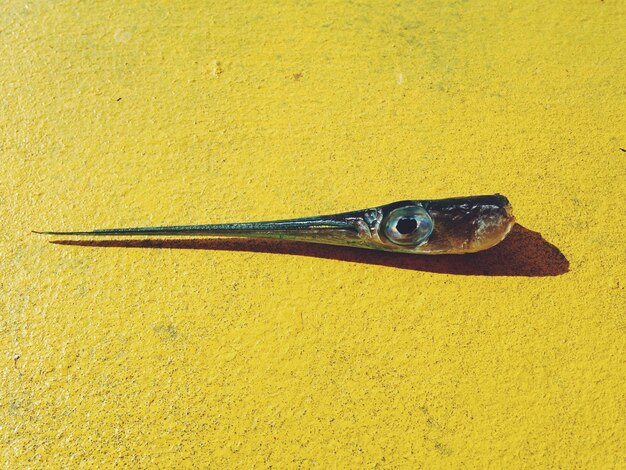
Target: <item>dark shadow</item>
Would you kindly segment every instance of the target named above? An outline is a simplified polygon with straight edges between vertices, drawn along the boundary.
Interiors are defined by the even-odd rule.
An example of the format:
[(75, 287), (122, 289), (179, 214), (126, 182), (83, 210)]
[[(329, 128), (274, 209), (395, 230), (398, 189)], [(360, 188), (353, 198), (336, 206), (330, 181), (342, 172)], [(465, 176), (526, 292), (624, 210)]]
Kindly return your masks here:
[(498, 245), (486, 251), (463, 255), (418, 255), (384, 252), (355, 248), (296, 242), (281, 240), (221, 239), (209, 238), (149, 240), (59, 240), (50, 242), (61, 245), (100, 247), (155, 248), (234, 251), (257, 252), (312, 257), (353, 262), (426, 272), (463, 275), (506, 276), (557, 276), (569, 271), (569, 262), (557, 247), (544, 240), (540, 234), (516, 224), (508, 237)]

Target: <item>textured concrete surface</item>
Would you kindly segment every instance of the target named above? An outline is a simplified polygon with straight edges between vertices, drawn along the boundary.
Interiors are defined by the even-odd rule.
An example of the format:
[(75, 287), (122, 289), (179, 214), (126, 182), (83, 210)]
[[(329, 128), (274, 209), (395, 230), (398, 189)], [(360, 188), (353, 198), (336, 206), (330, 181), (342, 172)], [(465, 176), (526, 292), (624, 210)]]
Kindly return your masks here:
[[(139, 2), (10, 1), (0, 4), (0, 267), (0, 459), (7, 468), (56, 466), (223, 467), (514, 467), (609, 468), (626, 466), (625, 332), (626, 121), (625, 112), (626, 3), (621, 0), (590, 1), (312, 2)], [(476, 257), (430, 260), (288, 245), (169, 241), (144, 245), (70, 246), (52, 244), (29, 230), (272, 219), (351, 210), (407, 198), (430, 198), (496, 192), (508, 195), (522, 226), (499, 251)]]

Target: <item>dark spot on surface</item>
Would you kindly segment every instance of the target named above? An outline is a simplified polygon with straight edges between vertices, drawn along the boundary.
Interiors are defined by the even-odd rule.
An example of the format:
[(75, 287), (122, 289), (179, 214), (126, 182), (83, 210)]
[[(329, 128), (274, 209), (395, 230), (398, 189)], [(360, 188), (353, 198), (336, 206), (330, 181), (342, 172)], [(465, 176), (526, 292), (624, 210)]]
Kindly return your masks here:
[(119, 96), (116, 101), (118, 102), (122, 100), (121, 96), (120, 98)]
[(623, 152), (626, 152), (626, 149), (622, 148), (619, 149)]
[(451, 449), (439, 442), (435, 441), (434, 448), (442, 455), (451, 455), (452, 453)]
[(153, 328), (154, 333), (163, 341), (168, 341), (176, 339), (177, 335), (177, 330), (175, 324), (162, 324), (158, 325), (155, 325)]
[(417, 221), (413, 218), (402, 218), (396, 223), (396, 228), (398, 232), (404, 235), (409, 234), (415, 231), (417, 227)]
[(304, 75), (300, 72), (293, 74), (293, 76), (292, 76), (295, 81), (299, 81), (302, 77)]

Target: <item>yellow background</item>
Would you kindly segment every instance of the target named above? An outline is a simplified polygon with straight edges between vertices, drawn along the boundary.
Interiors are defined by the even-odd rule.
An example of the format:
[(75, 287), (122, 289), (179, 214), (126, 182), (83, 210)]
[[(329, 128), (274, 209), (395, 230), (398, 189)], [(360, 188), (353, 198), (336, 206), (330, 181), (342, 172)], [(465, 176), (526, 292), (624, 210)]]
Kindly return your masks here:
[[(0, 456), (5, 466), (172, 466), (377, 467), (625, 467), (626, 202), (626, 54), (626, 4), (623, 0), (585, 1), (311, 2), (140, 2), (8, 1), (0, 6), (0, 269)], [(569, 272), (546, 276), (467, 275), (395, 265), (389, 258), (343, 257), (339, 251), (276, 253), (277, 248), (201, 249), (59, 246), (29, 231), (274, 219), (346, 211), (409, 198), (432, 198), (499, 192), (508, 195), (520, 223), (554, 245), (569, 262)]]

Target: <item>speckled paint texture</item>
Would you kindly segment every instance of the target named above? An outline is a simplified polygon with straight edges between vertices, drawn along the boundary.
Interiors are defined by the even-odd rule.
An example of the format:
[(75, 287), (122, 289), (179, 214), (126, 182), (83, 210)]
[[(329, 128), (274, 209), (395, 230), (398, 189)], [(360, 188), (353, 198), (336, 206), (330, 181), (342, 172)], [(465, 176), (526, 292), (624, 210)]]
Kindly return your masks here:
[[(626, 295), (626, 93), (626, 3), (622, 1), (470, 1), (312, 2), (150, 2), (4, 1), (0, 7), (0, 459), (6, 468), (80, 467), (345, 468), (626, 468)], [(494, 252), (442, 260), (273, 243), (175, 241), (87, 246), (56, 245), (29, 231), (274, 219), (347, 211), (404, 199), (499, 193), (509, 196), (521, 227)]]

